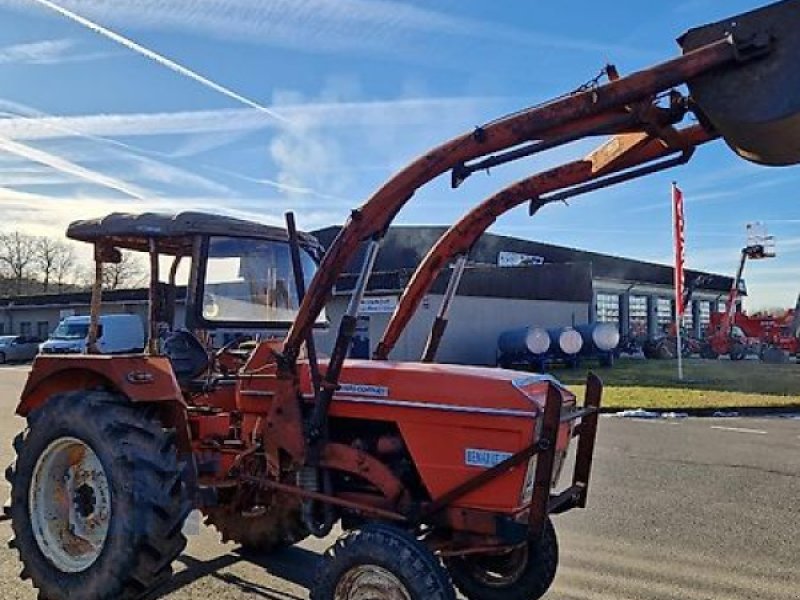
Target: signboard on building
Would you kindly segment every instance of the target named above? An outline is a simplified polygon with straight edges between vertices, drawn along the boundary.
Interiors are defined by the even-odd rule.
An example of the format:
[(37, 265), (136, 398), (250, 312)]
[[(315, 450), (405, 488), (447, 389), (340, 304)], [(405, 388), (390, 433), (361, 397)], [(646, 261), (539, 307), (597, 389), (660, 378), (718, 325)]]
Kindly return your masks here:
[(376, 296), (374, 297), (364, 297), (359, 305), (358, 314), (362, 315), (392, 313), (396, 307), (399, 299), (395, 296)]
[(545, 259), (543, 256), (526, 254), (507, 251), (501, 251), (498, 255), (498, 267), (505, 267), (526, 266), (537, 265), (541, 265), (545, 263)]

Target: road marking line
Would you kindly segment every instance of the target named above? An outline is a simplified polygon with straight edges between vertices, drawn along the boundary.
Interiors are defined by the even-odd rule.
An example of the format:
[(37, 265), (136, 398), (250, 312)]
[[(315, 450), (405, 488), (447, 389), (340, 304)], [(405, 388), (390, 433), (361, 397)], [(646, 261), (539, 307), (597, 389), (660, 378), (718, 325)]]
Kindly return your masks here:
[(711, 426), (711, 429), (726, 431), (764, 435), (768, 433), (767, 431), (754, 429), (733, 427), (715, 426)]

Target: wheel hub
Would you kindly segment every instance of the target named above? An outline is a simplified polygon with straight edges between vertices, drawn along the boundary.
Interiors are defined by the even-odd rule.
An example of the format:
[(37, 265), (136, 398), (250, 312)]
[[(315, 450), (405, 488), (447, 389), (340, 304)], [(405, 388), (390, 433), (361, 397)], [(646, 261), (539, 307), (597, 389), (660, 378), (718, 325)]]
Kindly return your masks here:
[(54, 440), (41, 454), (34, 469), (29, 496), (29, 512), (35, 540), (44, 556), (62, 572), (80, 572), (89, 568), (99, 557), (107, 539), (111, 517), (111, 491), (105, 471), (97, 456), (88, 444), (76, 438), (67, 437)]
[(377, 565), (361, 565), (351, 569), (345, 573), (337, 584), (333, 600), (411, 600), (411, 596), (407, 588), (393, 573)]
[(79, 517), (86, 518), (93, 514), (96, 503), (96, 496), (93, 488), (87, 484), (83, 484), (76, 490), (73, 498), (73, 502), (77, 511)]

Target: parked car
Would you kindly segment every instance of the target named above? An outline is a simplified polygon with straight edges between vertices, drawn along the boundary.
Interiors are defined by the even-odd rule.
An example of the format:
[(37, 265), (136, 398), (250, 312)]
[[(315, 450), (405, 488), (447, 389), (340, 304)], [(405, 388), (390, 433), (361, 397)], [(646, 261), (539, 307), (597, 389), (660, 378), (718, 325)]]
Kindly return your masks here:
[(30, 336), (0, 336), (0, 364), (4, 364), (8, 362), (25, 361), (29, 361), (33, 359), (39, 351), (40, 339)]
[[(144, 330), (142, 321), (138, 315), (122, 314), (115, 315), (103, 315), (99, 316), (97, 343), (97, 347), (100, 353), (110, 354), (136, 353), (144, 350)], [(41, 344), (40, 350), (44, 354), (58, 354), (81, 353), (86, 350), (86, 343), (89, 330), (89, 316), (71, 316), (65, 318), (53, 332), (48, 340)]]

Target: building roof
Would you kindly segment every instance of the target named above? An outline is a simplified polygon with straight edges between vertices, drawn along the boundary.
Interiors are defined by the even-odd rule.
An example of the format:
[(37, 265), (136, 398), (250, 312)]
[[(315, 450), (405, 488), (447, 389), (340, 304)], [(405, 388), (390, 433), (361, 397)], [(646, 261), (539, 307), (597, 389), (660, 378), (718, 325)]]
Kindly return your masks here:
[[(593, 292), (592, 287), (591, 266), (585, 263), (561, 264), (499, 268), (485, 265), (470, 266), (465, 270), (458, 288), (458, 295), (480, 297), (537, 300), (546, 300), (583, 303), (591, 301)], [(388, 293), (396, 293), (404, 289), (413, 273), (412, 269), (374, 272), (369, 280), (367, 291), (373, 294)], [(352, 291), (358, 276), (352, 272), (341, 276), (337, 282), (336, 291), (340, 293)], [(434, 294), (444, 294), (450, 275), (448, 269), (439, 274), (430, 291)]]
[[(0, 298), (0, 308), (9, 308), (15, 306), (23, 306), (27, 307), (60, 305), (58, 306), (89, 305), (91, 297), (91, 292), (70, 292), (68, 293), (56, 293), (40, 294), (6, 298)], [(103, 302), (124, 303), (132, 303), (146, 301), (150, 291), (146, 288), (135, 288), (133, 289), (124, 289), (103, 291)], [(180, 299), (184, 297), (186, 292), (186, 286), (177, 286), (176, 297)]]
[[(471, 263), (497, 266), (501, 251), (540, 257), (544, 264), (590, 264), (593, 278), (632, 283), (669, 286), (673, 285), (673, 268), (670, 266), (512, 237), (488, 233), (484, 233), (469, 254)], [(389, 228), (376, 261), (376, 271), (414, 270), (435, 242), (448, 228), (438, 226), (398, 226)], [(687, 283), (700, 278), (696, 289), (723, 293), (730, 289), (733, 279), (727, 276), (686, 269), (685, 276)], [(341, 227), (330, 227), (313, 232), (325, 247), (329, 247)], [(364, 255), (360, 252), (347, 268), (347, 272), (358, 272)]]

